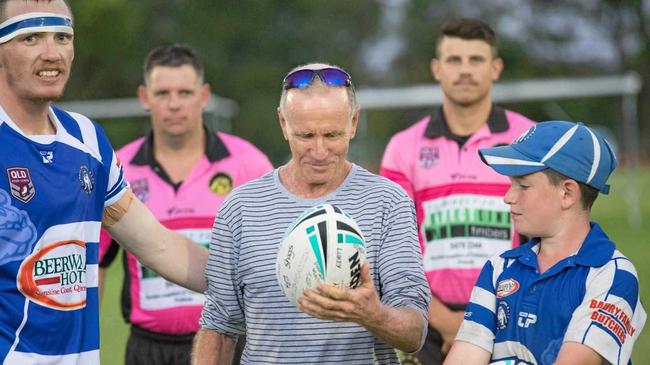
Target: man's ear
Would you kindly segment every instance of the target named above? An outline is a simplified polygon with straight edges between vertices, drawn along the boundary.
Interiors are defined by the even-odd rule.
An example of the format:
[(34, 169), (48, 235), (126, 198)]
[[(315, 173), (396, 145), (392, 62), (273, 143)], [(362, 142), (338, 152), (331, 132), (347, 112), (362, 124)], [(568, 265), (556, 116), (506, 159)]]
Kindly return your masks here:
[(283, 114), (281, 107), (277, 107), (277, 114), (280, 126), (285, 140), (289, 140), (288, 139), (287, 122)]
[(144, 85), (140, 85), (138, 88), (138, 98), (141, 104), (145, 110), (149, 111), (151, 110), (148, 96), (146, 87)]

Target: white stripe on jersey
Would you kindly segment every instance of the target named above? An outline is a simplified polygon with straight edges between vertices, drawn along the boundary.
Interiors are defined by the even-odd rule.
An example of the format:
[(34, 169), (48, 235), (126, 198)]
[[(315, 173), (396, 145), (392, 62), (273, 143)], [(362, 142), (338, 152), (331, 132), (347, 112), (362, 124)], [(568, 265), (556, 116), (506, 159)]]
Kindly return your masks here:
[[(496, 293), (497, 283), (498, 279), (504, 269), (504, 263), (505, 259), (498, 255), (491, 257), (490, 261), (493, 267), (492, 280), (493, 287)], [(511, 262), (514, 260), (510, 260)]]
[(96, 287), (98, 287), (98, 271), (99, 267), (98, 264), (87, 264), (86, 267), (86, 284), (87, 288)]
[(93, 156), (98, 159), (101, 164), (102, 160), (101, 155), (99, 151), (99, 147), (97, 137), (97, 133), (95, 125), (86, 117), (80, 114), (72, 112), (67, 112), (77, 121), (81, 131), (83, 142), (90, 150), (94, 152)]
[(78, 354), (60, 355), (43, 355), (31, 353), (15, 352), (10, 352), (5, 360), (5, 364), (37, 365), (96, 365), (100, 363), (99, 350), (92, 350), (94, 351), (83, 352)]
[(479, 323), (467, 320), (464, 320), (461, 325), (456, 337), (455, 340), (467, 342), (479, 346), (488, 352), (492, 353), (493, 349), (493, 343), (495, 336), (491, 330)]
[[(45, 244), (49, 244), (60, 241), (69, 240), (78, 240), (84, 242), (94, 242), (96, 243), (100, 234), (101, 222), (89, 221), (84, 222), (77, 222), (52, 226), (45, 231), (35, 245), (33, 252), (41, 249)], [(88, 287), (92, 287), (89, 284)]]
[(470, 302), (480, 305), (491, 311), (491, 312), (496, 314), (496, 299), (495, 294), (491, 292), (482, 288), (475, 286), (471, 294)]
[(518, 358), (519, 360), (523, 360), (529, 362), (530, 364), (537, 365), (537, 363), (534, 356), (530, 350), (519, 342), (509, 341), (503, 341), (505, 342), (494, 343), (494, 350), (492, 354), (492, 359), (498, 359), (507, 357), (511, 357), (514, 353)]

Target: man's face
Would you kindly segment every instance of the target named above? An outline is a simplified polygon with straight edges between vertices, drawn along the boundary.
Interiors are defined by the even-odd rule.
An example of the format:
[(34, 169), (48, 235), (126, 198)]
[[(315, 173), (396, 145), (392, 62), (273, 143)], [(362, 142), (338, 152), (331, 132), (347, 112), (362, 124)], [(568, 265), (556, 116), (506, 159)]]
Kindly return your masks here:
[[(23, 100), (39, 102), (56, 100), (62, 95), (69, 76), (74, 55), (73, 36), (66, 33), (53, 33), (31, 33), (19, 35), (7, 42), (0, 45), (0, 83), (3, 89), (2, 94), (6, 97)], [(50, 2), (20, 1), (10, 1), (6, 3), (6, 19), (19, 15), (32, 12), (49, 12), (71, 17), (70, 11), (63, 0), (54, 0)]]
[(155, 66), (150, 72), (146, 86), (140, 86), (138, 94), (142, 105), (151, 112), (151, 121), (154, 132), (170, 138), (182, 137), (202, 128), (202, 111), (208, 102), (210, 93), (209, 85), (203, 83), (196, 71), (190, 64), (177, 67)]
[(350, 141), (355, 135), (358, 118), (358, 111), (352, 112), (350, 106), (346, 89), (342, 87), (315, 86), (307, 89), (292, 89), (288, 91), (284, 107), (278, 110), (279, 117), (284, 137), (288, 141), (292, 156), (292, 161), (298, 168), (298, 176), (302, 183), (314, 187), (326, 185), (343, 177), (346, 172), (346, 157)]
[(460, 106), (472, 106), (489, 97), (493, 81), (498, 80), (503, 67), (502, 59), (492, 57), (492, 50), (489, 44), (481, 40), (466, 40), (454, 37), (444, 37), (440, 43), (437, 51), (439, 55), (431, 61), (431, 70), (434, 77), (438, 81), (447, 100)]

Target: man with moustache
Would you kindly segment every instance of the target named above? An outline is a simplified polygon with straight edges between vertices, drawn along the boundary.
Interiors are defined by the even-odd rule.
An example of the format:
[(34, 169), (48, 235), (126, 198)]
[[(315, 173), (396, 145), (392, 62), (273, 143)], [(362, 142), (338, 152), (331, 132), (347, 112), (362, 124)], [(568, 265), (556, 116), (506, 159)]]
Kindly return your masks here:
[(488, 258), (520, 243), (518, 235), (513, 232), (510, 222), (509, 209), (502, 199), (509, 186), (509, 181), (485, 166), (480, 160), (478, 154), (478, 148), (509, 144), (533, 123), (521, 115), (494, 105), (491, 99), (492, 83), (498, 79), (503, 68), (503, 60), (498, 56), (496, 35), (489, 25), (477, 19), (456, 19), (443, 24), (436, 43), (436, 56), (430, 62), (431, 73), (439, 83), (444, 95), (442, 106), (407, 129), (396, 134), (386, 148), (379, 173), (400, 184), (415, 202), (421, 248), (423, 253), (425, 270), (433, 296), (429, 309), (429, 334), (423, 349), (415, 356), (405, 355), (404, 362), (411, 361), (416, 364), (441, 364), (454, 339), (461, 322), (473, 286), (481, 268)]

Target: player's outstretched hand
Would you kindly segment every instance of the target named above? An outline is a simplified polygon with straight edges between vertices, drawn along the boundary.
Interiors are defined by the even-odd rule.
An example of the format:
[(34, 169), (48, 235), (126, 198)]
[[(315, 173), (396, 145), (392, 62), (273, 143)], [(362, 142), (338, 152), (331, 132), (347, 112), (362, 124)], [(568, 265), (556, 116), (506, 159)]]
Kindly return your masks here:
[(344, 289), (325, 284), (320, 284), (314, 289), (305, 289), (303, 295), (298, 301), (298, 308), (302, 311), (312, 316), (320, 319), (342, 321), (349, 321), (358, 323), (364, 326), (371, 323), (381, 321), (385, 311), (373, 284), (370, 274), (369, 264), (365, 263), (362, 267), (361, 272), (361, 283), (359, 287), (354, 289)]

